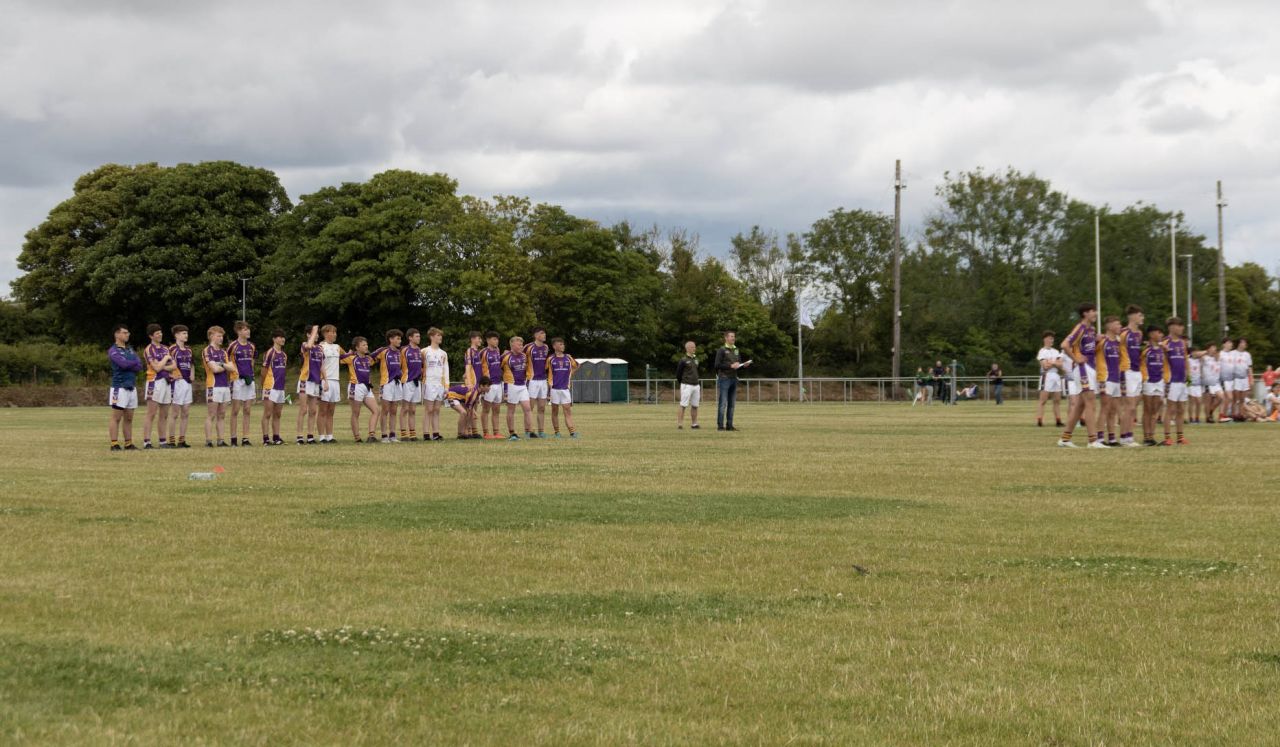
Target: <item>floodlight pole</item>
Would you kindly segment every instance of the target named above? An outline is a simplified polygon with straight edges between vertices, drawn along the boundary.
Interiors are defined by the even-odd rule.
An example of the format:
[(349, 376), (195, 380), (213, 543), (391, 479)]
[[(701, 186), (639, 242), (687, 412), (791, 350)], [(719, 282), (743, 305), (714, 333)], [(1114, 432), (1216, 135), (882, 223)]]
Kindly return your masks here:
[(1176, 238), (1176, 217), (1170, 216), (1169, 229), (1171, 253), (1171, 316), (1177, 316), (1177, 261)]
[(242, 307), (241, 322), (247, 322), (247, 283), (249, 278), (245, 277), (240, 278), (242, 285)]
[(1218, 251), (1217, 264), (1219, 312), (1222, 338), (1227, 337), (1229, 330), (1225, 292), (1224, 250), (1223, 245), (1223, 209), (1227, 204), (1223, 197), (1221, 180), (1217, 180), (1217, 204)]
[(1192, 311), (1193, 304), (1192, 299), (1192, 254), (1182, 254), (1181, 257), (1186, 260), (1186, 278), (1187, 292), (1186, 309), (1187, 335), (1188, 345), (1193, 344), (1194, 338), (1194, 327)]
[(1095, 303), (1099, 316), (1101, 313), (1101, 277), (1100, 254), (1100, 213), (1095, 211)]
[(899, 158), (895, 162), (894, 201), (893, 272), (893, 283), (894, 305), (893, 316), (892, 369), (893, 383), (891, 388), (893, 399), (897, 399), (898, 380), (900, 376), (901, 350), (901, 314), (900, 310), (901, 298), (900, 267), (901, 194), (904, 187), (901, 177), (901, 162)]

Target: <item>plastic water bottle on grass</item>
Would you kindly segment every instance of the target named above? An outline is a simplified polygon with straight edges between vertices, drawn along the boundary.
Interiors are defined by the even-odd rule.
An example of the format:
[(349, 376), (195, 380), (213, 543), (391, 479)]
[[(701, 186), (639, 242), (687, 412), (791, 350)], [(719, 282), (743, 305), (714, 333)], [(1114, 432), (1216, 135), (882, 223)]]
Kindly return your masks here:
[(214, 467), (212, 471), (204, 472), (193, 472), (189, 474), (188, 479), (195, 481), (210, 481), (214, 480), (226, 470), (220, 465)]

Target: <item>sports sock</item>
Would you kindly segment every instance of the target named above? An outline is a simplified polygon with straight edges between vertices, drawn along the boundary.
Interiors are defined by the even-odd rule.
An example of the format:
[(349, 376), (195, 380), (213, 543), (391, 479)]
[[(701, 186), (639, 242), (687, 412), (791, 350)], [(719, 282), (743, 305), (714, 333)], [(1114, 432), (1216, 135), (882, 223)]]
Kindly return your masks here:
[(120, 445), (118, 440), (111, 440), (111, 447), (115, 447)]
[(149, 445), (151, 442), (152, 441), (148, 438), (147, 438), (143, 440), (144, 445)]
[(269, 436), (264, 434), (263, 437), (263, 442), (264, 444), (268, 444), (272, 441), (271, 440)]
[(234, 446), (238, 445), (238, 441), (237, 437), (233, 436), (230, 439), (230, 444)]
[(131, 439), (127, 439), (124, 441), (124, 445), (126, 448), (132, 445), (133, 443)]

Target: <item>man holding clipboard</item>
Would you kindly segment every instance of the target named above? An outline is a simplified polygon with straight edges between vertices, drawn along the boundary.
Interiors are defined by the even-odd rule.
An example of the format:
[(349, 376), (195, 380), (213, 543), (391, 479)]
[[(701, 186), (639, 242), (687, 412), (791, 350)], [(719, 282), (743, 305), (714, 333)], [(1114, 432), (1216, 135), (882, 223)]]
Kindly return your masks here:
[(747, 367), (751, 364), (752, 360), (740, 361), (739, 351), (736, 347), (736, 334), (734, 330), (727, 330), (724, 334), (724, 345), (716, 351), (714, 365), (717, 375), (718, 404), (717, 415), (717, 431), (735, 431), (733, 420), (735, 408), (739, 369)]

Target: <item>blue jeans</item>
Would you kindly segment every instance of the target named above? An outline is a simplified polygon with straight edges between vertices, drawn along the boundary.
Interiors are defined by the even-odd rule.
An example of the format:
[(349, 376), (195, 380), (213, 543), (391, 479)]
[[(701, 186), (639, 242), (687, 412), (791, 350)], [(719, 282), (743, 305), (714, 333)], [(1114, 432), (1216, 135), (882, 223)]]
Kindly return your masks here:
[(999, 383), (994, 385), (994, 398), (997, 405), (1003, 405), (1003, 383)]
[(736, 378), (719, 378), (717, 382), (718, 395), (717, 428), (732, 428), (738, 381)]

